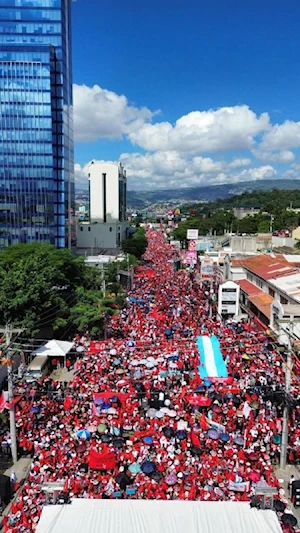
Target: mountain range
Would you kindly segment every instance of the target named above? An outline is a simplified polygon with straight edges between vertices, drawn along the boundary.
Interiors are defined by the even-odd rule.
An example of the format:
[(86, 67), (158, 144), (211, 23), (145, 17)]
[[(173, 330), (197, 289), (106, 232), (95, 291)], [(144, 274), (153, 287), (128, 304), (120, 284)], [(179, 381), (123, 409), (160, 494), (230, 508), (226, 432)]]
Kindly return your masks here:
[(180, 189), (173, 190), (169, 189), (149, 191), (141, 191), (129, 190), (127, 194), (127, 201), (129, 209), (144, 209), (156, 204), (175, 204), (209, 202), (215, 201), (219, 199), (224, 199), (235, 195), (239, 195), (245, 192), (251, 192), (255, 190), (270, 190), (274, 189), (283, 190), (289, 190), (300, 189), (300, 179), (298, 180), (259, 180), (247, 182), (243, 182), (232, 184), (224, 184), (203, 186)]

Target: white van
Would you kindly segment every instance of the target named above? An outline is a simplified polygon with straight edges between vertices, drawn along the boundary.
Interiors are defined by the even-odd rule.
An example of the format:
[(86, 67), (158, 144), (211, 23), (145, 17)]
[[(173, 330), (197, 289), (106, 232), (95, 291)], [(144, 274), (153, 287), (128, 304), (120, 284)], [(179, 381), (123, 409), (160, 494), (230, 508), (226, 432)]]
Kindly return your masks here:
[(32, 361), (29, 365), (26, 372), (24, 376), (24, 380), (27, 382), (33, 382), (40, 379), (46, 375), (47, 375), (49, 366), (49, 360), (48, 356), (38, 355)]

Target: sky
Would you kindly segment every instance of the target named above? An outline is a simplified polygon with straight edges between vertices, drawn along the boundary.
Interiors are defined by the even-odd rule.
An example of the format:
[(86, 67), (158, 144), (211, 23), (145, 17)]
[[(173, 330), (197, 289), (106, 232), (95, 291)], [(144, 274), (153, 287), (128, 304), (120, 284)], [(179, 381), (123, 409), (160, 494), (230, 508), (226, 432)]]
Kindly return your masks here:
[(147, 190), (178, 188), (267, 179), (300, 179), (300, 34), (299, 30), (300, 0), (252, 0), (248, 2), (233, 0), (111, 0), (107, 4), (97, 0), (78, 0), (72, 6), (75, 149), (75, 175), (78, 188), (87, 185), (88, 163), (92, 160), (121, 161), (127, 170), (128, 189)]

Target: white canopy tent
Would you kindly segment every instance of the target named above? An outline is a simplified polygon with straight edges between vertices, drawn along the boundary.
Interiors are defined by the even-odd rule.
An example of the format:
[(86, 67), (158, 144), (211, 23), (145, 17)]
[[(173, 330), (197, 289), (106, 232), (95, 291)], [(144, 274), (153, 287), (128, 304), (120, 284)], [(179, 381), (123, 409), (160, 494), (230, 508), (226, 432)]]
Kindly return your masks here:
[(41, 355), (51, 357), (64, 357), (71, 351), (73, 347), (73, 343), (68, 341), (62, 341), (52, 339), (54, 340), (49, 341), (45, 344), (41, 346), (32, 353), (33, 356)]
[(165, 501), (159, 500), (112, 500), (74, 499), (70, 505), (49, 505), (44, 507), (37, 529), (37, 533), (166, 533), (255, 533), (259, 532), (268, 533), (282, 533), (276, 513), (270, 510), (263, 510), (251, 509), (248, 502)]

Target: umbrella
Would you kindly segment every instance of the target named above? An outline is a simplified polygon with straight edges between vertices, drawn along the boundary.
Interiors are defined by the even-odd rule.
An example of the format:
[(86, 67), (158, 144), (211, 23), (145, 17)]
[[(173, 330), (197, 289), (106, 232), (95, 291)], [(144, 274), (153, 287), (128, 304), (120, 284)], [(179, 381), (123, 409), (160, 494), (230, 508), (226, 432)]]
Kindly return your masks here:
[(165, 437), (170, 438), (174, 436), (174, 432), (173, 428), (165, 426), (162, 430), (162, 431), (165, 436)]
[(293, 514), (289, 513), (284, 513), (281, 518), (281, 519), (284, 524), (288, 524), (294, 527), (297, 525), (297, 520), (295, 516)]
[(256, 401), (254, 401), (250, 403), (250, 406), (254, 409), (258, 409), (259, 405), (260, 404)]
[(209, 431), (208, 429), (207, 436), (210, 438), (214, 440), (220, 439), (219, 438), (220, 434), (217, 430), (213, 429), (210, 429)]
[(227, 442), (230, 440), (230, 436), (226, 433), (221, 433), (220, 435), (220, 439), (221, 441), (226, 443)]
[(118, 388), (121, 387), (126, 386), (128, 384), (126, 380), (122, 379), (124, 380), (119, 380), (116, 384)]
[(204, 384), (205, 387), (209, 387), (213, 384), (207, 379), (205, 379), (203, 384)]
[(121, 360), (119, 359), (114, 359), (113, 364), (114, 366), (118, 366), (121, 362)]
[(108, 409), (107, 409), (106, 413), (110, 415), (114, 415), (117, 414), (117, 410), (115, 408), (111, 407)]
[(103, 423), (102, 423), (98, 426), (97, 431), (99, 433), (104, 433), (107, 429), (107, 425)]
[(167, 485), (171, 486), (176, 484), (178, 480), (176, 475), (174, 474), (170, 474), (165, 477), (165, 481), (167, 484)]
[(243, 361), (244, 360), (251, 360), (251, 357), (249, 355), (245, 354), (242, 356)]
[(112, 443), (115, 448), (120, 449), (122, 448), (124, 443), (122, 439), (120, 438), (116, 438), (114, 439), (113, 439)]
[(200, 448), (196, 446), (192, 446), (191, 448), (191, 452), (193, 456), (194, 455), (200, 456), (203, 452), (204, 451)]
[(177, 416), (177, 414), (175, 410), (169, 410), (168, 413), (166, 413), (169, 417), (173, 418)]
[(144, 461), (146, 462), (142, 463), (141, 468), (142, 472), (146, 474), (151, 474), (156, 471), (156, 466), (154, 462), (148, 461)]
[(125, 370), (121, 368), (120, 368), (116, 370), (116, 374), (121, 375), (125, 373)]
[(126, 345), (130, 347), (134, 347), (135, 345), (135, 341), (131, 340), (129, 341), (128, 342), (127, 340)]
[(160, 410), (162, 413), (169, 414), (169, 410), (170, 411), (168, 407), (162, 407)]
[(150, 445), (154, 442), (153, 441), (152, 437), (148, 436), (147, 436), (143, 438), (143, 442), (148, 445)]
[(154, 364), (153, 362), (149, 361), (148, 361), (145, 366), (147, 367), (145, 368), (152, 369), (153, 369), (155, 365)]
[(141, 363), (137, 360), (133, 360), (130, 362), (131, 366), (136, 367), (134, 366), (139, 366), (140, 364)]
[(86, 445), (84, 444), (82, 444), (77, 447), (77, 452), (80, 453), (84, 453), (86, 450)]
[(176, 433), (176, 437), (180, 440), (184, 440), (187, 438), (187, 434), (186, 431), (182, 430), (178, 430)]
[(129, 469), (130, 472), (134, 475), (138, 474), (139, 473), (141, 468), (139, 463), (134, 463), (130, 464), (128, 469)]
[(110, 350), (110, 355), (115, 356), (117, 355), (117, 350), (113, 348), (113, 349)]
[(85, 351), (85, 347), (83, 346), (79, 346), (76, 348), (76, 352), (81, 353), (84, 351)]
[(112, 435), (109, 433), (105, 433), (101, 435), (101, 441), (105, 443), (108, 443), (112, 441)]
[(205, 387), (203, 386), (198, 386), (195, 390), (195, 392), (205, 392)]
[(281, 442), (281, 435), (274, 435), (272, 438), (273, 442), (276, 444), (280, 444)]
[(274, 510), (278, 512), (283, 512), (285, 510), (286, 506), (283, 501), (278, 500), (274, 500)]
[(36, 414), (40, 412), (40, 407), (38, 406), (33, 406), (30, 410), (30, 412)]
[(101, 410), (105, 410), (103, 411), (110, 409), (111, 405), (111, 404), (107, 402), (108, 403), (103, 403), (101, 407)]
[(162, 474), (161, 472), (156, 470), (157, 471), (154, 471), (151, 475), (151, 477), (154, 481), (159, 482), (162, 478)]
[(83, 430), (79, 430), (76, 434), (77, 437), (81, 439), (86, 439), (90, 438), (91, 434), (90, 433), (87, 429), (81, 429)]
[(121, 490), (125, 490), (127, 486), (131, 484), (131, 479), (125, 473), (121, 472), (116, 476), (115, 480), (119, 486)]
[(243, 446), (244, 444), (244, 439), (241, 437), (236, 437), (234, 440), (234, 442), (235, 444)]
[(96, 432), (97, 430), (97, 426), (92, 424), (88, 426), (87, 429), (90, 433)]
[(154, 418), (156, 415), (157, 410), (153, 408), (150, 408), (146, 413), (147, 416), (151, 418)]
[(156, 418), (160, 419), (164, 417), (165, 415), (165, 413), (159, 410), (158, 412), (157, 410), (155, 417), (156, 415)]

